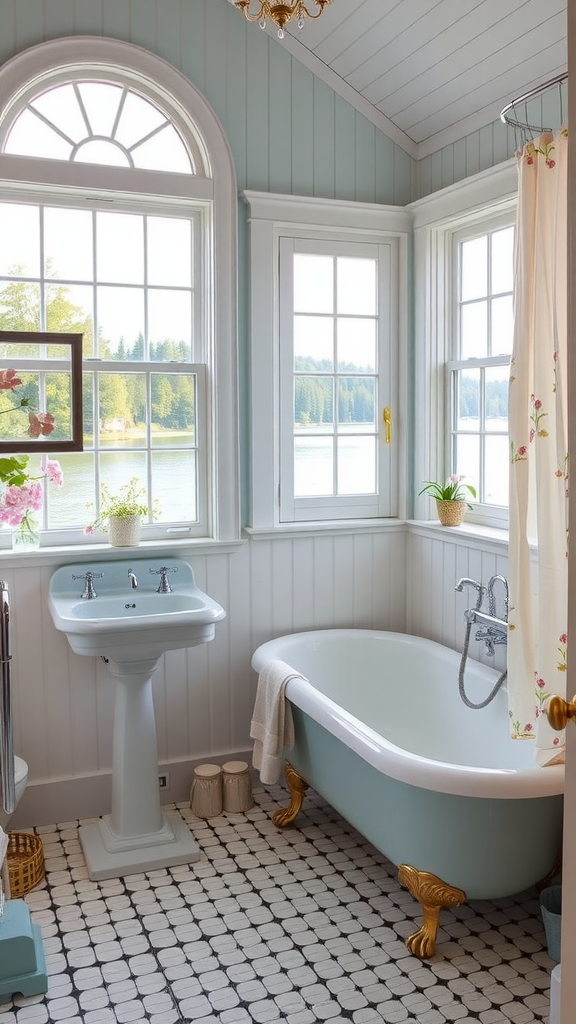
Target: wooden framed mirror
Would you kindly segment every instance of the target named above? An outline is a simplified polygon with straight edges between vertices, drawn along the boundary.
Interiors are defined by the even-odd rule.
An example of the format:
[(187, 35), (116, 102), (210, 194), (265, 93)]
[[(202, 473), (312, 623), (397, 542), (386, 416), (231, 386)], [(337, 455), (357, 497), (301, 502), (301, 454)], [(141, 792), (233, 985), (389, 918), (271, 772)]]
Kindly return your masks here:
[(15, 332), (0, 330), (0, 453), (17, 453), (83, 451), (82, 383), (82, 334), (73, 334), (50, 332)]

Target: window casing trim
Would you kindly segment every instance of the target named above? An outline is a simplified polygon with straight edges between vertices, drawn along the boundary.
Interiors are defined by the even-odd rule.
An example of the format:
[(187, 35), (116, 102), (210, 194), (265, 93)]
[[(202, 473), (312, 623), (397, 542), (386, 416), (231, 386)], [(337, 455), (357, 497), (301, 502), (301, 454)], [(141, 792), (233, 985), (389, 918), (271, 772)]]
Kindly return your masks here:
[[(512, 160), (456, 184), (410, 206), (414, 219), (414, 326), (415, 334), (414, 357), (414, 409), (418, 411), (419, 420), (414, 425), (414, 514), (417, 521), (433, 518), (431, 499), (417, 495), (424, 481), (444, 479), (449, 474), (450, 456), (449, 438), (451, 409), (449, 380), (446, 367), (453, 354), (450, 347), (452, 335), (452, 269), (454, 237), (463, 230), (497, 223), (499, 218), (510, 218), (517, 204), (517, 176), (516, 161)], [(503, 521), (479, 510), (468, 518), (482, 525), (503, 527)]]
[(353, 241), (377, 243), (397, 238), (398, 255), (398, 410), (393, 410), (394, 441), (397, 445), (399, 518), (405, 515), (404, 501), (406, 478), (405, 464), (407, 313), (407, 283), (408, 241), (411, 218), (402, 208), (247, 191), (241, 195), (249, 207), (250, 251), (250, 304), (251, 392), (251, 458), (252, 464), (250, 525), (255, 530), (281, 530), (279, 507), (280, 395), (280, 372), (278, 354), (279, 320), (278, 274), (280, 237), (324, 239), (328, 241)]
[[(212, 265), (207, 284), (211, 297), (206, 310), (209, 341), (209, 357), (212, 398), (207, 413), (209, 444), (208, 455), (212, 468), (207, 481), (211, 495), (210, 536), (221, 541), (239, 540), (240, 533), (237, 320), (237, 186), (231, 150), (221, 125), (207, 101), (185, 76), (157, 56), (137, 46), (114, 39), (95, 37), (67, 37), (42, 43), (18, 54), (0, 68), (0, 121), (8, 114), (28, 86), (45, 81), (58, 70), (91, 66), (115, 68), (135, 87), (145, 81), (152, 97), (177, 121), (180, 116), (184, 131), (201, 140), (206, 156), (204, 171), (206, 178), (189, 175), (174, 175), (170, 190), (180, 199), (196, 199), (212, 205), (210, 232)], [(0, 179), (5, 176), (27, 193), (37, 184), (45, 184), (49, 189), (102, 188), (102, 168), (86, 164), (75, 167), (81, 177), (71, 178), (72, 167), (65, 163), (4, 155), (0, 159)], [(106, 181), (128, 200), (131, 186), (149, 194), (156, 172), (108, 168), (114, 172)]]

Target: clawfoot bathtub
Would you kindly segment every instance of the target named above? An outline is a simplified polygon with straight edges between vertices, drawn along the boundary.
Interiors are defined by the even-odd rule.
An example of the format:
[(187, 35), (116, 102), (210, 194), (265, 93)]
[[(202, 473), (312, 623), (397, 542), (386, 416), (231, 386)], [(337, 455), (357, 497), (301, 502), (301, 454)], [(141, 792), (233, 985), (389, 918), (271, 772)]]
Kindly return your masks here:
[[(368, 630), (325, 630), (286, 635), (259, 646), (251, 662), (257, 672), (269, 659), (281, 659), (308, 678), (290, 680), (287, 690), (295, 724), (295, 747), (286, 753), (290, 805), (274, 816), (280, 828), (293, 824), (309, 784), (399, 868), (399, 879), (423, 907), (423, 926), (406, 941), (410, 951), (421, 958), (434, 954), (440, 911), (471, 899), (488, 899), (511, 895), (537, 883), (552, 871), (560, 858), (564, 775), (563, 765), (541, 769), (534, 764), (534, 744), (509, 738), (507, 700), (504, 688), (484, 710), (469, 710), (458, 698), (458, 654), (431, 641), (409, 635)], [(497, 672), (469, 660), (466, 673), (467, 694), (475, 702), (480, 702), (492, 688)]]

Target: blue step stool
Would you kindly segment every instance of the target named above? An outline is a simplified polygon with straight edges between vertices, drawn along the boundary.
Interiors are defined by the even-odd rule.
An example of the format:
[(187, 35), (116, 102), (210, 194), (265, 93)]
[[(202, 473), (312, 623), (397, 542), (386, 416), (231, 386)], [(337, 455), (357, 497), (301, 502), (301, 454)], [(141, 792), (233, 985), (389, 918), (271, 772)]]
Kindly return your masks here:
[(3, 914), (0, 918), (0, 1004), (9, 1000), (14, 994), (19, 993), (26, 997), (46, 993), (48, 986), (45, 959), (40, 930), (39, 926), (31, 921), (29, 909), (23, 899), (6, 900)]

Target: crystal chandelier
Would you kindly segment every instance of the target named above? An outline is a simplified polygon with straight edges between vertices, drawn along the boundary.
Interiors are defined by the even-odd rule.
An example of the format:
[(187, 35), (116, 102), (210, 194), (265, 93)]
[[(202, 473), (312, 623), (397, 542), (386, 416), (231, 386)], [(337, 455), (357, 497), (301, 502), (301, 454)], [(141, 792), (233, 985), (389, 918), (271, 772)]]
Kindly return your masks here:
[(271, 19), (278, 27), (278, 37), (282, 39), (284, 35), (284, 28), (287, 22), (296, 17), (298, 29), (303, 29), (305, 18), (314, 20), (320, 17), (326, 6), (333, 0), (313, 0), (318, 9), (316, 13), (310, 13), (304, 0), (290, 0), (284, 3), (278, 3), (271, 0), (260, 0), (260, 10), (253, 14), (249, 12), (252, 0), (234, 0), (235, 6), (239, 8), (250, 22), (259, 21), (261, 28), (265, 28), (267, 18)]

